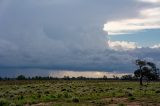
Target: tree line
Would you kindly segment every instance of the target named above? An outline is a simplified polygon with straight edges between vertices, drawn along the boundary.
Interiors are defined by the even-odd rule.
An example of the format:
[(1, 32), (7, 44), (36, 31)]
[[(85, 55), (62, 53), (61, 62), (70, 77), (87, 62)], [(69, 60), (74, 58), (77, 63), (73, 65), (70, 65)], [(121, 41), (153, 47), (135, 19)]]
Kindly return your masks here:
[(10, 78), (6, 77), (2, 78), (0, 76), (0, 80), (124, 80), (133, 81), (137, 81), (140, 79), (132, 75), (124, 75), (120, 77), (116, 76), (113, 76), (113, 78), (109, 78), (106, 76), (105, 75), (101, 78), (89, 78), (81, 76), (77, 77), (73, 77), (65, 76), (63, 78), (49, 77), (36, 76), (34, 77), (27, 77), (23, 75), (20, 75), (15, 78)]
[(32, 77), (25, 77), (24, 75), (20, 75), (15, 78), (6, 78), (8, 77), (2, 78), (0, 76), (0, 80), (62, 80), (60, 79), (65, 80), (126, 80), (135, 81), (139, 80), (141, 86), (142, 84), (143, 86), (143, 80), (150, 81), (160, 80), (159, 78), (160, 76), (159, 69), (157, 68), (155, 63), (144, 60), (141, 60), (139, 59), (135, 61), (135, 65), (136, 64), (138, 69), (134, 71), (134, 75), (123, 75), (122, 77), (114, 76), (112, 77), (114, 78), (106, 78), (108, 77), (104, 75), (102, 78), (88, 78), (81, 76), (77, 77), (73, 77), (65, 76), (62, 78), (56, 78), (47, 76), (47, 77), (38, 76)]

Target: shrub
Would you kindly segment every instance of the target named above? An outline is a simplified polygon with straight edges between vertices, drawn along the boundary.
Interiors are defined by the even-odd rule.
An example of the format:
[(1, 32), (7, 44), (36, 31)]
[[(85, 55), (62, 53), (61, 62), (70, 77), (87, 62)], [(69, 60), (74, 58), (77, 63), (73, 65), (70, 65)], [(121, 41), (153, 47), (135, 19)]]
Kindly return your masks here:
[(18, 100), (20, 100), (24, 99), (24, 96), (22, 94), (19, 98), (18, 96)]
[(9, 102), (5, 99), (1, 98), (0, 101), (0, 106), (8, 106), (9, 104)]
[(11, 93), (10, 98), (14, 98), (14, 95), (12, 94)]
[(124, 104), (118, 104), (118, 106), (127, 106)]
[(134, 88), (129, 87), (126, 89), (131, 90)]
[(98, 101), (96, 102), (97, 106), (105, 106), (105, 103), (102, 101)]
[(56, 98), (56, 96), (52, 95), (49, 96), (52, 98)]
[(66, 91), (66, 89), (62, 89), (61, 91)]
[(65, 91), (64, 96), (65, 98), (69, 98), (69, 94), (66, 92)]
[(116, 93), (114, 92), (112, 92), (112, 96), (115, 97)]
[(62, 96), (62, 94), (58, 94), (57, 97), (57, 98), (61, 98)]
[(160, 93), (160, 90), (158, 90), (154, 93)]
[(39, 94), (38, 93), (37, 98), (41, 98), (41, 95)]
[(10, 105), (8, 106), (16, 106), (16, 104), (14, 103), (10, 103)]
[(135, 100), (135, 97), (132, 96), (127, 99), (129, 100)]
[(45, 91), (44, 94), (49, 94), (50, 92), (49, 91)]
[(126, 90), (125, 95), (129, 97), (133, 96), (133, 94), (127, 91)]
[(78, 103), (79, 101), (79, 99), (78, 98), (74, 98), (73, 97), (72, 102)]

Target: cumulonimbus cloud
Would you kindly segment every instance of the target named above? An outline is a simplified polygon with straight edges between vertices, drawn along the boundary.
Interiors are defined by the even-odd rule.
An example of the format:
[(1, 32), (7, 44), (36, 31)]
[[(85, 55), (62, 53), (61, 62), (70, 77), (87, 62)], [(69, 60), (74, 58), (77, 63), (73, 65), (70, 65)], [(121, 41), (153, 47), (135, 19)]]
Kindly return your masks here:
[(145, 9), (141, 11), (140, 12), (140, 16), (135, 18), (127, 19), (112, 21), (107, 22), (104, 26), (104, 30), (108, 32), (109, 35), (113, 35), (126, 34), (132, 33), (138, 31), (150, 29), (160, 29), (160, 7), (154, 7), (156, 8)]
[[(109, 41), (109, 47), (113, 49), (108, 49), (108, 46), (106, 46), (106, 40), (108, 43), (108, 40), (102, 30), (104, 22), (108, 21), (106, 29), (108, 32), (108, 23), (110, 28), (114, 29), (109, 30), (109, 34), (131, 33), (133, 31), (141, 30), (145, 29), (144, 27), (149, 28), (159, 26), (159, 8), (151, 8), (151, 10), (143, 10), (142, 9), (147, 7), (149, 2), (148, 3), (140, 2), (134, 2), (137, 0), (104, 0), (100, 1), (94, 0), (36, 0), (15, 0), (13, 3), (12, 0), (0, 0), (0, 10), (0, 71), (0, 75), (9, 75), (14, 72), (18, 70), (24, 70), (24, 72), (29, 73), (37, 72), (44, 73), (47, 69), (64, 70), (90, 70), (116, 71), (123, 72), (132, 72), (135, 66), (136, 65), (131, 62), (138, 58), (144, 58), (148, 57), (160, 63), (159, 49), (143, 48), (139, 49), (133, 49), (137, 46), (134, 42), (118, 41)], [(117, 22), (118, 27), (110, 26), (112, 22)], [(136, 11), (142, 10), (140, 16)], [(132, 26), (131, 30), (125, 29), (129, 26)], [(128, 50), (132, 49), (134, 50), (129, 51), (125, 51)], [(123, 23), (128, 23), (127, 26)], [(39, 71), (40, 68), (44, 71)], [(33, 70), (36, 68), (38, 71)], [(131, 17), (137, 17), (132, 19)], [(120, 27), (123, 30), (119, 30)], [(118, 51), (123, 49), (124, 51)], [(150, 21), (148, 24), (148, 19)], [(147, 13), (144, 11), (148, 11)]]

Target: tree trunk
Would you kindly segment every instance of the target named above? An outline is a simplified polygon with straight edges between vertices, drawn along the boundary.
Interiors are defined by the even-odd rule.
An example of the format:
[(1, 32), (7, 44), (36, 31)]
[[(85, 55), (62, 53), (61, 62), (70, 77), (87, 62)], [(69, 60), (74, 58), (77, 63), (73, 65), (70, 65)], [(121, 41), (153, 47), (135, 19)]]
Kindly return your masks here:
[(143, 81), (142, 68), (141, 66), (140, 69), (140, 84), (142, 87), (143, 83), (142, 81)]
[(140, 85), (143, 85), (142, 80), (142, 75), (140, 78)]

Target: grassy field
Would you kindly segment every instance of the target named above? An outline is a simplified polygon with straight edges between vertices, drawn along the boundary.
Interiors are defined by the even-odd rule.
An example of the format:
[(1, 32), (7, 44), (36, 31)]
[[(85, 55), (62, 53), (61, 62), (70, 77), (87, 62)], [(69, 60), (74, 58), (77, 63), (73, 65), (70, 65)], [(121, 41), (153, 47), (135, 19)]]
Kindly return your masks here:
[(31, 106), (29, 105), (38, 106), (109, 106), (142, 106), (140, 105), (147, 106), (160, 106), (160, 82), (152, 82), (147, 85), (143, 86), (139, 86), (139, 82), (135, 82), (113, 81), (91, 80), (84, 81), (86, 80), (77, 80), (73, 81), (57, 80), (46, 81), (42, 80), (44, 81), (0, 81), (0, 106)]

